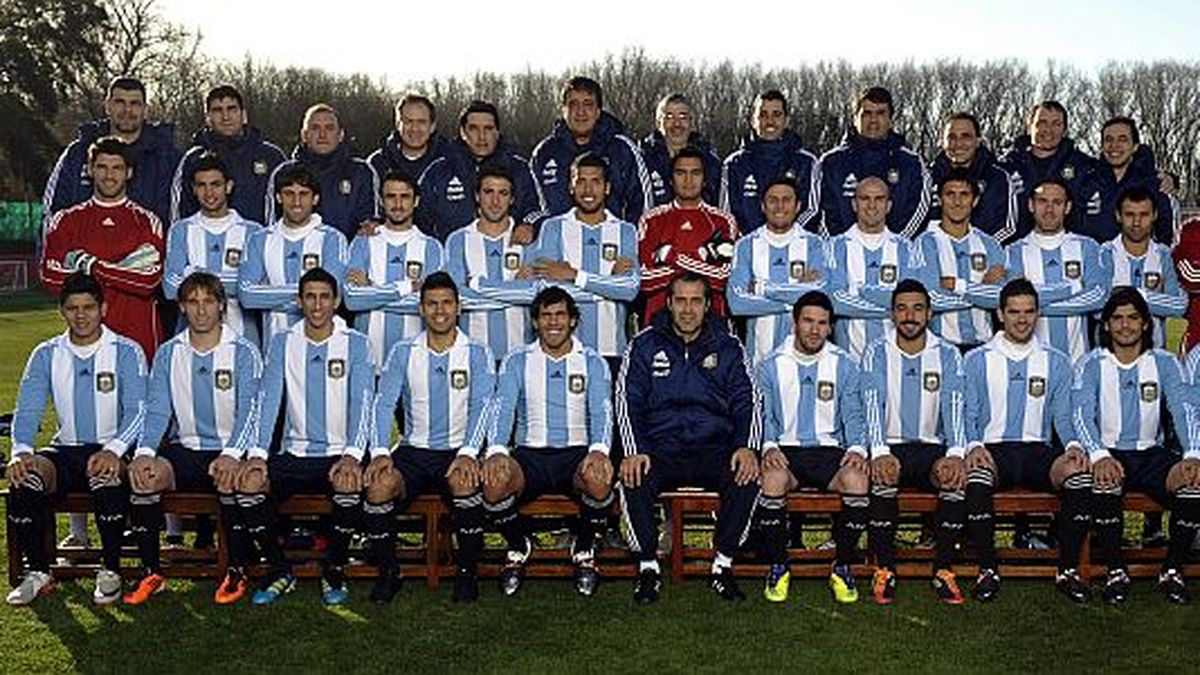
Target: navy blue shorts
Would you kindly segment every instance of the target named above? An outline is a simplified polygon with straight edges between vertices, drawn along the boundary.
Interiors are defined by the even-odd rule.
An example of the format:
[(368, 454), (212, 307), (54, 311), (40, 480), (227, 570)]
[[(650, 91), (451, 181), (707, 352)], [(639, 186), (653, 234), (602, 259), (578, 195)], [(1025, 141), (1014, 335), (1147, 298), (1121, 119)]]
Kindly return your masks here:
[(56, 471), (56, 485), (54, 494), (57, 499), (62, 499), (69, 492), (90, 492), (90, 487), (87, 472), (88, 461), (93, 454), (104, 447), (100, 444), (82, 444), (71, 446), (53, 446), (40, 453), (54, 464)]
[(1050, 470), (1054, 462), (1063, 452), (1042, 443), (1011, 442), (988, 445), (987, 447), (993, 458), (997, 471), (995, 490), (999, 492), (1017, 487), (1044, 492), (1057, 492), (1050, 479)]
[(434, 493), (446, 496), (450, 495), (448, 484), (445, 474), (457, 454), (453, 450), (430, 450), (400, 445), (391, 455), (394, 467), (400, 472), (403, 478), (407, 497), (415, 497), (423, 494)]
[(519, 464), (525, 479), (525, 487), (520, 497), (521, 502), (529, 501), (546, 494), (574, 495), (578, 492), (574, 480), (580, 464), (588, 453), (587, 447), (574, 447), (562, 449), (517, 447), (512, 453), (512, 457)]
[(193, 451), (177, 443), (171, 443), (159, 450), (158, 456), (168, 461), (174, 470), (176, 491), (189, 491), (215, 492), (215, 486), (212, 479), (208, 474), (209, 466), (219, 455), (219, 451)]
[(1111, 454), (1121, 464), (1125, 471), (1125, 476), (1123, 485), (1126, 492), (1142, 492), (1150, 496), (1164, 508), (1169, 507), (1170, 494), (1167, 490), (1166, 481), (1169, 471), (1182, 457), (1160, 446), (1155, 446), (1145, 450), (1137, 451), (1111, 450)]
[(898, 486), (914, 488), (929, 492), (934, 492), (938, 491), (933, 479), (933, 467), (938, 460), (945, 456), (945, 450), (944, 446), (920, 443), (907, 443), (895, 445), (890, 448), (891, 453), (900, 462), (901, 468)]
[(780, 447), (788, 462), (789, 469), (801, 488), (814, 488), (828, 491), (830, 482), (841, 468), (841, 463), (845, 453), (841, 448), (817, 447)]
[(287, 453), (271, 456), (268, 461), (268, 474), (271, 494), (276, 501), (280, 502), (294, 495), (301, 494), (334, 495), (328, 476), (330, 469), (341, 457), (328, 457), (302, 458)]

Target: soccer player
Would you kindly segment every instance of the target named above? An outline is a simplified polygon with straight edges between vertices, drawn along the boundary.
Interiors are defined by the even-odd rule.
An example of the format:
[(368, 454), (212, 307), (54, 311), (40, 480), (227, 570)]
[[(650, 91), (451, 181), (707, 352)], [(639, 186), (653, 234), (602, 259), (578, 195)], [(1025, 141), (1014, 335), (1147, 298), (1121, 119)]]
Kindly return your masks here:
[(161, 221), (155, 214), (130, 200), (126, 190), (133, 171), (130, 160), (130, 147), (118, 138), (110, 136), (98, 139), (88, 148), (88, 169), (94, 189), (91, 199), (55, 214), (48, 227), (41, 265), (42, 283), (52, 292), (60, 292), (67, 277), (74, 272), (83, 272), (97, 279), (107, 291), (105, 324), (113, 330), (136, 341), (144, 353), (152, 356), (161, 340), (161, 327), (154, 297), (161, 278), (164, 247)]
[[(379, 147), (367, 157), (367, 161), (379, 177), (392, 172), (398, 172), (419, 180), (428, 167), (441, 158), (447, 157), (457, 160), (464, 152), (449, 139), (437, 131), (437, 111), (432, 99), (417, 93), (405, 93), (394, 106), (394, 128), (380, 143)], [(436, 219), (439, 213), (422, 209), (417, 218), (418, 226), (431, 236), (444, 239), (446, 231), (433, 229), (442, 224)], [(470, 191), (465, 196), (470, 199)]]
[(1101, 244), (1113, 240), (1121, 231), (1119, 198), (1128, 191), (1136, 188), (1144, 191), (1151, 196), (1154, 217), (1151, 226), (1151, 236), (1155, 242), (1169, 246), (1174, 243), (1178, 218), (1178, 200), (1160, 190), (1161, 181), (1152, 149), (1141, 143), (1137, 124), (1131, 117), (1112, 117), (1103, 124), (1101, 138), (1101, 154), (1094, 169), (1081, 186), (1079, 209), (1085, 209), (1079, 233), (1088, 235)]
[[(1092, 351), (1078, 367), (1074, 393), (1076, 430), (1088, 454), (1093, 482), (1092, 519), (1097, 553), (1109, 568), (1102, 597), (1108, 604), (1122, 604), (1129, 598), (1130, 584), (1122, 553), (1122, 494), (1129, 489), (1146, 493), (1170, 511), (1170, 544), (1157, 584), (1170, 603), (1184, 604), (1190, 600), (1181, 571), (1200, 524), (1200, 453), (1193, 438), (1194, 411), (1186, 378), (1174, 353), (1152, 347), (1152, 315), (1147, 301), (1139, 290), (1126, 285), (1114, 288), (1100, 316), (1100, 347)], [(1184, 459), (1163, 446), (1163, 426), (1161, 416), (1165, 401), (1184, 451)]]
[(1156, 220), (1155, 194), (1145, 187), (1133, 187), (1122, 193), (1115, 206), (1120, 224), (1120, 234), (1100, 247), (1100, 263), (1104, 270), (1102, 278), (1107, 279), (1112, 287), (1130, 286), (1138, 290), (1146, 301), (1153, 317), (1151, 325), (1154, 346), (1160, 348), (1165, 346), (1165, 320), (1170, 317), (1180, 317), (1185, 314), (1188, 304), (1187, 292), (1180, 286), (1169, 246), (1153, 240), (1152, 231)]
[(763, 593), (768, 601), (783, 602), (787, 598), (790, 581), (787, 553), (787, 493), (799, 487), (812, 487), (841, 494), (842, 509), (834, 524), (835, 560), (829, 580), (836, 602), (851, 603), (859, 598), (851, 566), (858, 540), (867, 525), (868, 494), (867, 451), (865, 445), (858, 366), (849, 353), (827, 341), (832, 329), (833, 307), (829, 298), (821, 291), (808, 291), (793, 304), (793, 340), (776, 348), (757, 368), (757, 384), (763, 400), (762, 493), (758, 500), (757, 510), (770, 566)]
[(1072, 210), (1070, 195), (1066, 184), (1055, 178), (1036, 184), (1030, 193), (1029, 206), (1033, 214), (1034, 231), (1008, 247), (1006, 252), (1008, 279), (1024, 278), (1030, 281), (1038, 292), (1040, 307), (1036, 333), (1040, 341), (1067, 354), (1074, 364), (1088, 352), (1087, 315), (1100, 309), (1103, 304), (1108, 286), (1100, 265), (1099, 245), (1089, 237), (1065, 231), (1065, 222)]
[[(965, 494), (967, 505), (967, 535), (979, 550), (979, 577), (971, 593), (980, 601), (994, 600), (1001, 586), (995, 560), (993, 493), (1015, 487), (1059, 493), (1061, 503), (1059, 568), (1055, 585), (1072, 600), (1083, 603), (1091, 593), (1077, 571), (1080, 547), (1087, 532), (1092, 481), (1086, 452), (1077, 440), (1072, 420), (1071, 367), (1069, 356), (1035, 337), (1039, 311), (1038, 291), (1029, 279), (1013, 279), (1000, 290), (998, 316), (1003, 329), (987, 343), (968, 353), (963, 364), (965, 387), (963, 416), (967, 441)], [(1052, 429), (1062, 446), (1053, 443)]]
[(896, 331), (870, 344), (862, 358), (862, 395), (871, 457), (870, 542), (877, 564), (872, 583), (872, 597), (877, 604), (890, 604), (895, 598), (895, 534), (899, 519), (898, 488), (909, 487), (938, 494), (938, 502), (935, 514), (935, 555), (932, 584), (940, 602), (960, 605), (964, 600), (951, 567), (954, 543), (965, 522), (964, 486), (966, 471), (961, 459), (965, 453), (962, 368), (960, 351), (928, 330), (932, 314), (931, 297), (922, 283), (911, 278), (900, 282), (892, 294), (891, 319)]
[[(374, 404), (374, 440), (364, 478), (363, 526), (374, 562), (380, 569), (380, 576), (371, 593), (371, 599), (380, 604), (389, 602), (401, 587), (395, 552), (394, 511), (403, 503), (422, 494), (435, 491), (452, 501), (451, 515), (457, 541), (456, 574), (453, 597), (456, 602), (472, 602), (478, 598), (477, 561), (483, 546), (484, 515), (480, 490), (480, 451), (483, 445), (494, 382), (494, 358), (487, 347), (458, 330), (459, 299), (457, 286), (446, 272), (433, 272), (419, 290), (423, 332), (392, 347), (378, 383), (378, 395)], [(398, 401), (404, 414), (399, 441), (393, 446), (391, 439), (395, 409)]]
[[(361, 495), (363, 484), (362, 458), (369, 445), (375, 380), (369, 342), (365, 335), (347, 327), (335, 313), (339, 300), (337, 279), (322, 267), (314, 267), (300, 277), (298, 299), (304, 319), (272, 339), (261, 384), (259, 439), (249, 447), (238, 481), (244, 526), (271, 566), (271, 574), (252, 598), (255, 605), (272, 604), (297, 585), (275, 533), (275, 507), (294, 494), (328, 494), (333, 500), (332, 529), (323, 563), (321, 586), (323, 603), (331, 605), (343, 604), (349, 596), (342, 569), (347, 560), (348, 546), (362, 512)], [(267, 457), (281, 406), (286, 401), (280, 453)]]
[(914, 244), (923, 263), (919, 275), (926, 287), (962, 300), (965, 305), (962, 309), (943, 311), (932, 316), (931, 331), (964, 351), (989, 340), (993, 334), (991, 315), (996, 306), (1000, 289), (1007, 273), (1004, 252), (997, 240), (976, 226), (973, 220), (981, 196), (977, 182), (964, 170), (952, 167), (945, 174), (938, 186), (938, 197), (941, 219), (930, 223), (929, 228), (919, 236)]
[(655, 112), (656, 128), (640, 141), (639, 146), (650, 177), (655, 206), (671, 203), (674, 197), (671, 175), (671, 161), (676, 154), (686, 147), (693, 147), (701, 151), (705, 158), (705, 181), (702, 193), (703, 200), (711, 204), (718, 204), (721, 161), (710, 140), (696, 129), (696, 116), (691, 100), (684, 94), (676, 92), (668, 94), (658, 101)]
[(762, 415), (746, 352), (740, 343), (710, 311), (712, 290), (703, 276), (687, 272), (670, 283), (666, 311), (657, 314), (651, 327), (639, 333), (630, 341), (616, 386), (617, 419), (624, 452), (620, 467), (623, 512), (630, 549), (638, 561), (638, 575), (633, 598), (638, 605), (657, 602), (661, 589), (661, 574), (656, 555), (658, 532), (655, 522), (655, 501), (661, 492), (685, 485), (719, 490), (721, 499), (717, 517), (710, 588), (726, 601), (739, 601), (745, 598), (732, 573), (733, 556), (744, 541), (758, 494), (759, 465), (754, 448), (758, 448), (762, 431)]
[(614, 377), (626, 345), (626, 304), (635, 298), (640, 284), (640, 272), (637, 262), (638, 248), (636, 226), (616, 218), (605, 206), (605, 199), (610, 189), (607, 163), (596, 154), (584, 153), (574, 160), (571, 173), (574, 208), (543, 223), (536, 247), (537, 251), (531, 268), (534, 275), (546, 283), (560, 286), (570, 293), (579, 307), (581, 318), (575, 333), (584, 345), (594, 350), (608, 361)]
[(253, 234), (248, 238), (238, 275), (239, 297), (244, 308), (262, 310), (264, 354), (269, 357), (268, 348), (276, 335), (286, 332), (302, 318), (302, 308), (298, 305), (295, 288), (302, 275), (316, 268), (322, 268), (338, 279), (345, 277), (346, 240), (338, 230), (325, 223), (321, 215), (313, 211), (322, 199), (322, 189), (313, 173), (303, 166), (285, 166), (273, 177), (281, 207), (281, 218), (270, 226)]
[[(224, 579), (217, 587), (214, 600), (219, 604), (234, 603), (244, 594), (249, 553), (245, 530), (236, 501), (236, 480), (246, 449), (256, 441), (256, 405), (263, 365), (256, 346), (223, 321), (227, 299), (221, 278), (200, 270), (189, 275), (179, 287), (180, 304), (187, 328), (160, 348), (155, 357), (147, 389), (145, 421), (139, 444), (129, 465), (129, 481), (133, 492), (130, 521), (142, 555), (151, 571), (125, 599), (125, 604), (141, 604), (164, 587), (165, 579), (157, 569), (159, 532), (162, 518), (160, 496), (167, 489), (218, 493), (222, 520), (228, 537), (229, 565)], [(173, 429), (168, 444), (160, 446), (169, 429)]]
[(737, 224), (731, 215), (704, 202), (702, 196), (706, 173), (703, 153), (693, 148), (684, 148), (675, 155), (671, 162), (671, 177), (675, 198), (670, 204), (654, 208), (646, 213), (639, 224), (639, 254), (642, 290), (646, 298), (642, 326), (649, 326), (655, 314), (665, 307), (669, 287), (676, 278), (688, 272), (705, 277), (714, 293), (711, 311), (720, 316), (725, 315), (724, 298), (725, 284), (730, 272), (734, 243), (738, 236)]
[(755, 363), (763, 361), (795, 331), (789, 320), (796, 300), (810, 291), (824, 291), (828, 283), (824, 244), (819, 238), (804, 230), (797, 218), (800, 212), (800, 190), (793, 180), (780, 176), (765, 186), (760, 207), (765, 217), (765, 226), (742, 238), (736, 244), (726, 294), (731, 315), (750, 317), (747, 323), (747, 340)]
[(523, 583), (524, 565), (533, 548), (517, 505), (548, 493), (576, 495), (580, 501), (580, 517), (572, 550), (576, 591), (585, 597), (595, 594), (600, 578), (594, 559), (595, 542), (603, 536), (613, 498), (613, 468), (609, 457), (612, 427), (612, 392), (609, 368), (602, 358), (573, 335), (582, 316), (574, 299), (562, 288), (550, 287), (540, 291), (529, 309), (539, 338), (507, 355), (498, 374), (486, 457), (482, 469), (484, 507), (508, 543), (507, 561), (500, 575), (500, 590), (509, 597), (517, 593)]
[(1183, 337), (1182, 351), (1189, 351), (1200, 342), (1200, 218), (1192, 218), (1181, 227), (1178, 244), (1172, 249), (1172, 256), (1182, 288), (1188, 293), (1187, 330)]
[(384, 360), (392, 346), (417, 334), (421, 329), (418, 302), (419, 287), (427, 276), (441, 269), (443, 262), (443, 250), (440, 242), (415, 228), (413, 218), (420, 201), (420, 192), (414, 179), (402, 173), (388, 173), (381, 182), (381, 197), (384, 225), (371, 234), (359, 233), (351, 243), (345, 283), (345, 301), (347, 309), (358, 313), (355, 319), (356, 328), (369, 337), (377, 371), (382, 369)]
[(945, 219), (939, 192), (947, 176), (952, 172), (962, 172), (975, 187), (976, 199), (969, 214), (971, 225), (993, 237), (1002, 245), (1015, 241), (1021, 208), (1019, 203), (1017, 182), (999, 163), (994, 154), (982, 141), (979, 119), (969, 112), (957, 112), (950, 115), (943, 128), (939, 152), (929, 167), (931, 182), (935, 189), (931, 200), (928, 218), (931, 223)]
[[(102, 563), (96, 577), (93, 600), (98, 605), (121, 601), (120, 557), (129, 497), (122, 459), (141, 433), (144, 417), (146, 363), (139, 345), (102, 324), (108, 307), (98, 280), (78, 272), (64, 278), (59, 295), (59, 310), (68, 330), (39, 344), (29, 358), (19, 386), (12, 431), (13, 454), (5, 474), (11, 490), (8, 515), (9, 525), (29, 565), (25, 578), (7, 597), (8, 604), (25, 605), (54, 588), (45, 547), (47, 529), (54, 527), (52, 501), (70, 492), (91, 492), (103, 550)], [(49, 447), (35, 453), (34, 445), (47, 400), (53, 401), (58, 427)]]
[[(205, 152), (191, 158), (191, 188), (199, 211), (173, 224), (168, 231), (163, 291), (167, 300), (177, 300), (182, 282), (193, 273), (201, 271), (215, 275), (223, 285), (224, 308), (223, 319), (233, 330), (258, 345), (259, 333), (256, 317), (244, 311), (238, 301), (238, 276), (251, 235), (263, 229), (259, 223), (248, 220), (230, 206), (230, 198), (234, 183), (227, 165), (213, 153)], [(185, 328), (182, 320), (179, 329)]]

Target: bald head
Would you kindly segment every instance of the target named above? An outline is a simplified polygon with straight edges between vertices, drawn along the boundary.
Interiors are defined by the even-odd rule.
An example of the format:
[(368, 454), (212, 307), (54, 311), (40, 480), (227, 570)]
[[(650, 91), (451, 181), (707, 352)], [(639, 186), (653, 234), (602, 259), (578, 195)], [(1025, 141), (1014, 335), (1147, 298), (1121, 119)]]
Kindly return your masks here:
[(855, 194), (852, 204), (859, 226), (863, 231), (868, 233), (881, 232), (886, 225), (886, 218), (891, 206), (888, 185), (878, 177), (871, 176), (860, 180), (855, 189)]

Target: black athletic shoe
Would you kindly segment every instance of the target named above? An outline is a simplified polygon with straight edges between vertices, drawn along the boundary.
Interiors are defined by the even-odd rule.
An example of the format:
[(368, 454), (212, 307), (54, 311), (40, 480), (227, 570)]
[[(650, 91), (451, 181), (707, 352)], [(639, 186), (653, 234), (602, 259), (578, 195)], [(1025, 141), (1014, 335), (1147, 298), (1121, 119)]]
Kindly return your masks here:
[(524, 563), (509, 562), (502, 568), (499, 579), (499, 588), (504, 595), (510, 597), (516, 595), (522, 585), (524, 577)]
[(659, 600), (661, 589), (661, 576), (658, 571), (651, 569), (640, 571), (634, 590), (634, 600), (636, 604), (643, 605), (653, 604)]
[(1000, 577), (994, 569), (986, 568), (979, 571), (980, 572), (972, 592), (973, 597), (978, 601), (983, 602), (989, 602), (995, 599), (1000, 589)]
[(1124, 569), (1117, 569), (1109, 572), (1102, 594), (1102, 598), (1104, 602), (1110, 605), (1120, 605), (1125, 603), (1128, 599), (1130, 592), (1131, 583), (1128, 575)]
[(1190, 595), (1187, 589), (1182, 576), (1176, 569), (1172, 568), (1163, 571), (1159, 576), (1158, 583), (1159, 590), (1163, 593), (1167, 600), (1173, 604), (1182, 605), (1190, 604)]
[(727, 601), (734, 602), (741, 602), (745, 600), (745, 595), (740, 589), (734, 577), (731, 569), (724, 567), (721, 571), (710, 576), (709, 586), (718, 596)]
[(587, 597), (594, 595), (600, 582), (600, 576), (593, 559), (587, 559), (576, 564), (575, 579), (575, 589), (578, 594)]
[(378, 605), (383, 605), (391, 602), (400, 590), (402, 585), (402, 578), (397, 569), (393, 568), (387, 568), (382, 570), (373, 587), (369, 596), (372, 602)]
[(1076, 569), (1072, 568), (1059, 572), (1056, 576), (1055, 584), (1059, 591), (1072, 601), (1079, 604), (1084, 604), (1090, 601), (1091, 597), (1091, 588), (1080, 577)]
[(453, 601), (456, 603), (461, 603), (465, 604), (477, 601), (479, 594), (479, 590), (478, 581), (476, 575), (463, 569), (459, 569), (456, 573), (453, 590)]

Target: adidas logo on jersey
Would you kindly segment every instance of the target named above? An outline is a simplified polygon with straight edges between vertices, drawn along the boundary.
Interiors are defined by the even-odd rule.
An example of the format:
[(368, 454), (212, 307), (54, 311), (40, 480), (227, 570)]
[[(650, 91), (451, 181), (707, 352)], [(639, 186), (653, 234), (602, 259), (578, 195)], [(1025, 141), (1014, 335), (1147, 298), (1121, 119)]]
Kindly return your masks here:
[(757, 182), (753, 175), (748, 175), (743, 184), (743, 196), (749, 199), (757, 199)]
[(111, 227), (115, 227), (116, 223), (109, 217), (105, 217), (101, 223), (104, 226)]
[(855, 174), (851, 172), (846, 177), (843, 182), (842, 188), (843, 190), (843, 196), (847, 198), (853, 198), (857, 186), (858, 180)]
[(447, 186), (445, 194), (445, 198), (449, 201), (459, 201), (463, 199), (465, 195), (462, 181), (456, 176), (452, 177)]
[(549, 159), (542, 171), (542, 179), (543, 185), (552, 185), (557, 183), (557, 162), (553, 159)]
[(1099, 191), (1095, 191), (1089, 198), (1086, 206), (1087, 214), (1092, 216), (1099, 215), (1101, 211), (1102, 203), (1101, 195)]
[(651, 365), (653, 377), (666, 377), (670, 375), (671, 362), (664, 350), (660, 350), (653, 356)]

